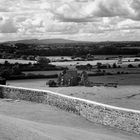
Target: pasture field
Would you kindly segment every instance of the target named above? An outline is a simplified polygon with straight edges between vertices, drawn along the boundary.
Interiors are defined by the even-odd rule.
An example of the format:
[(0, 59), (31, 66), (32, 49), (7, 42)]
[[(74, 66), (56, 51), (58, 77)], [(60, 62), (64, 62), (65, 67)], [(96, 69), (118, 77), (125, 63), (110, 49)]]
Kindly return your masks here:
[(126, 75), (121, 75), (103, 76), (99, 76), (89, 77), (89, 80), (95, 83), (105, 83), (118, 82), (118, 84), (119, 84), (117, 88), (111, 87), (106, 87), (102, 86), (96, 87), (98, 86), (90, 87), (84, 87), (80, 86), (74, 87), (59, 87), (51, 88), (46, 85), (46, 83), (51, 79), (24, 80), (19, 80), (7, 81), (7, 85), (22, 87), (32, 88), (37, 89), (49, 90), (64, 94), (71, 96), (78, 97), (90, 100), (97, 101), (103, 103), (120, 107), (129, 108), (133, 109), (140, 110), (140, 74), (128, 74)]
[(96, 83), (118, 83), (118, 85), (125, 86), (129, 86), (127, 85), (134, 86), (140, 86), (140, 74), (122, 74), (120, 75), (113, 75), (99, 76), (93, 76), (89, 77), (89, 80)]
[[(98, 63), (107, 64), (113, 65), (111, 64), (119, 62), (118, 61), (118, 57), (117, 59), (115, 55), (114, 57), (115, 57), (114, 59), (112, 55), (112, 59), (106, 60), (105, 61), (105, 56), (98, 56), (99, 60), (87, 61), (71, 61), (73, 60), (69, 57), (47, 57), (52, 61), (57, 61), (55, 62), (51, 62), (51, 64), (58, 66), (69, 66), (84, 65), (90, 64), (94, 66), (95, 65)], [(2, 64), (6, 61), (7, 61), (12, 64), (16, 63), (25, 64), (31, 63), (33, 64), (37, 62), (35, 61), (27, 60), (11, 59), (0, 59), (0, 64)], [(123, 63), (124, 64), (119, 64), (121, 67), (122, 65), (122, 67), (132, 63), (135, 66), (139, 64), (140, 64), (140, 61), (137, 62), (134, 62), (135, 59), (139, 59), (140, 60), (140, 57), (126, 57), (122, 59)], [(65, 59), (69, 60), (70, 61), (60, 62), (58, 61), (62, 59), (62, 60)]]
[(52, 62), (51, 64), (58, 66), (70, 66), (85, 65), (90, 64), (94, 66), (98, 63), (107, 64), (113, 65), (115, 63), (118, 65), (120, 65), (122, 67), (126, 67), (130, 64), (135, 65), (133, 66), (138, 66), (140, 63), (140, 61), (135, 61), (133, 60), (138, 59), (140, 60), (140, 58), (138, 57), (131, 57), (133, 58), (129, 57), (131, 58), (123, 58), (122, 61), (123, 63), (121, 64), (117, 64), (118, 62), (118, 58), (106, 60), (102, 59), (104, 60), (99, 59), (101, 60), (86, 61), (72, 61), (58, 62)]
[[(72, 61), (73, 59), (72, 60), (71, 56), (47, 56), (47, 58), (48, 58), (52, 61), (57, 61), (68, 60)], [(117, 55), (94, 55), (95, 60), (96, 59), (100, 59), (103, 60), (107, 58), (111, 59), (112, 58), (116, 58), (119, 56)], [(124, 58), (131, 58), (129, 59), (133, 58), (132, 59), (136, 57), (133, 55), (123, 55)]]
[(14, 59), (0, 59), (0, 64), (4, 64), (5, 62), (6, 61), (7, 61), (12, 64), (18, 63), (21, 64), (25, 64), (32, 63), (32, 64), (36, 63), (36, 61), (26, 60), (20, 60), (16, 59), (18, 60)]
[(32, 73), (30, 74), (40, 75), (38, 74), (45, 75), (50, 75), (59, 74), (63, 71), (26, 71), (22, 73), (28, 74)]

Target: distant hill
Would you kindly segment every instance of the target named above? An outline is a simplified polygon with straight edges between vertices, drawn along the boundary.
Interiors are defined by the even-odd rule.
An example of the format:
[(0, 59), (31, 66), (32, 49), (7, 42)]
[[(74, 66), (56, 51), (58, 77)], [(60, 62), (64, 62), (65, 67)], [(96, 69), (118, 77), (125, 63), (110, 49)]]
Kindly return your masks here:
[(114, 45), (119, 44), (123, 45), (121, 44), (133, 45), (134, 48), (134, 46), (136, 47), (140, 46), (140, 41), (103, 41), (99, 42), (91, 41), (79, 41), (66, 39), (58, 38), (55, 38), (51, 39), (28, 39), (22, 40), (12, 41), (0, 42), (0, 44), (11, 44), (9, 43), (13, 44), (17, 43), (30, 44), (35, 44), (39, 45), (44, 44), (56, 44), (71, 43), (90, 43), (95, 44), (106, 45), (104, 44), (108, 45), (106, 44), (110, 45), (112, 44)]
[(12, 41), (4, 42), (5, 43), (18, 43), (33, 44), (53, 44), (57, 43), (55, 44), (60, 43), (81, 43), (85, 41), (78, 41), (63, 39), (56, 38), (54, 39), (40, 39), (42, 40), (36, 39), (31, 39), (27, 40), (29, 39), (25, 40)]

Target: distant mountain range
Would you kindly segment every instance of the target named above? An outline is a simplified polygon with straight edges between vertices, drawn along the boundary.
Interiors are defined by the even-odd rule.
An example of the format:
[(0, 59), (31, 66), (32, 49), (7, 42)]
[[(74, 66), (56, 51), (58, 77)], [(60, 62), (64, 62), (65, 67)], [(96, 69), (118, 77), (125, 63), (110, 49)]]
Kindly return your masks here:
[(84, 41), (77, 41), (64, 39), (60, 39), (56, 38), (57, 39), (40, 39), (42, 40), (36, 39), (31, 39), (27, 40), (29, 39), (25, 40), (12, 41), (4, 42), (5, 43), (18, 43), (33, 44), (53, 44), (57, 43), (55, 44), (60, 43), (84, 43), (82, 42), (88, 43)]
[(31, 44), (35, 44), (39, 45), (44, 44), (57, 44), (61, 43), (59, 44), (68, 43), (90, 43), (99, 44), (103, 44), (118, 43), (140, 43), (140, 41), (103, 41), (99, 42), (89, 41), (80, 41), (72, 40), (57, 38), (53, 38), (55, 39), (31, 39), (21, 40), (13, 41), (1, 42), (0, 44), (6, 43), (10, 43), (14, 44), (16, 43)]

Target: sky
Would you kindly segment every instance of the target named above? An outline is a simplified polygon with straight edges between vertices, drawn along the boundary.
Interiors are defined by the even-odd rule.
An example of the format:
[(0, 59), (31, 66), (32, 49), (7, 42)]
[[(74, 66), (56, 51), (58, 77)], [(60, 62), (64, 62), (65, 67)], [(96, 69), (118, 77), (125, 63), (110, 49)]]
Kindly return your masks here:
[(13, 40), (30, 39), (39, 39), (58, 38), (62, 38), (74, 40), (91, 41), (140, 41), (140, 0), (0, 0), (0, 42), (5, 41)]

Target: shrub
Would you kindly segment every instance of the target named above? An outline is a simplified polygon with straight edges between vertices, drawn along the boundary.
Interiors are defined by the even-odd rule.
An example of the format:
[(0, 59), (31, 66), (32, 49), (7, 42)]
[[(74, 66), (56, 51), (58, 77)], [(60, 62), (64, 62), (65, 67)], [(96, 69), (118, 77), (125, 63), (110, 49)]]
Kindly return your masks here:
[(130, 65), (129, 63), (128, 68), (134, 68), (134, 67), (131, 63)]
[(119, 70), (117, 73), (118, 74), (120, 74)]
[(125, 74), (130, 74), (127, 72), (125, 72)]
[(103, 73), (106, 73), (105, 69), (104, 71), (103, 69)]
[(110, 75), (114, 75), (112, 73), (108, 72), (105, 74)]
[(117, 66), (115, 62), (112, 67), (115, 68), (117, 68)]
[(11, 73), (12, 72), (8, 69), (6, 69), (1, 72), (1, 76), (6, 79), (8, 79), (10, 77)]
[(108, 64), (108, 68), (111, 68), (111, 66), (112, 65)]
[(121, 73), (122, 74), (124, 74), (123, 70)]
[(100, 73), (102, 71), (99, 69), (98, 68), (97, 73)]
[(50, 63), (50, 60), (45, 57), (39, 57), (38, 56), (37, 61), (39, 65), (44, 65), (42, 66), (47, 65)]
[(88, 63), (86, 66), (89, 70), (90, 69), (92, 68), (92, 65)]
[(98, 69), (101, 68), (102, 64), (103, 63), (97, 62), (97, 64), (96, 64)]
[(140, 59), (134, 59), (135, 62), (140, 61)]
[(53, 80), (49, 80), (48, 85), (49, 83), (49, 87), (56, 87), (57, 83)]

